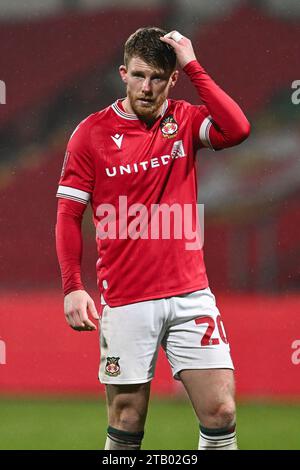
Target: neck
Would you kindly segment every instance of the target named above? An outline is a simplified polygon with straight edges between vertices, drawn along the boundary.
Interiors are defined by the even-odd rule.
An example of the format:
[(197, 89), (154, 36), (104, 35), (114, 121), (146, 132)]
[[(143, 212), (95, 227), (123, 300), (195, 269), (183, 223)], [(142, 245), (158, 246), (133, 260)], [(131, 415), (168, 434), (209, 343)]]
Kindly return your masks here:
[[(155, 115), (155, 116), (150, 117), (150, 116), (137, 115), (137, 117), (144, 122), (149, 126), (152, 126), (156, 119), (162, 115), (162, 109), (163, 111), (164, 102), (160, 107)], [(130, 101), (128, 97), (127, 97), (122, 101), (122, 105), (126, 113), (132, 114), (136, 114), (131, 106)]]
[(129, 100), (127, 96), (122, 102), (122, 105), (126, 113), (133, 114), (135, 114), (132, 108)]

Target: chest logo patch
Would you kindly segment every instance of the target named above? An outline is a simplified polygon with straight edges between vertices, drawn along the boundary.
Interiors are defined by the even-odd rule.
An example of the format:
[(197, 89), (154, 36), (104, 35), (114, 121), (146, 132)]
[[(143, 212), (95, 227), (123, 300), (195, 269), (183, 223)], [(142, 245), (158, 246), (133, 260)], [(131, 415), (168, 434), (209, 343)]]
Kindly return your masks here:
[(122, 142), (124, 135), (125, 134), (120, 135), (118, 134), (113, 135), (115, 136), (111, 136), (111, 137), (119, 149), (121, 149)]
[(177, 135), (178, 131), (178, 125), (173, 116), (174, 115), (170, 115), (163, 119), (160, 125), (161, 131), (163, 135), (163, 137), (168, 138), (173, 138)]

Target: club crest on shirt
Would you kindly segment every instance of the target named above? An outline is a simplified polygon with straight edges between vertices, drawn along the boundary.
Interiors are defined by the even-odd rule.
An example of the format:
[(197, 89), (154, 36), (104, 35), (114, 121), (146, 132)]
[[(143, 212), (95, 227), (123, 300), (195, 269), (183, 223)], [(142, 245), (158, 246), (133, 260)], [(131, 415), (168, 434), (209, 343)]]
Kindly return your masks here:
[(163, 119), (160, 125), (161, 131), (163, 135), (163, 137), (169, 138), (173, 138), (177, 135), (178, 129), (178, 125), (173, 116), (174, 115), (170, 115)]
[(120, 375), (120, 372), (119, 357), (107, 357), (107, 360), (105, 368), (105, 374), (109, 376), (114, 377)]

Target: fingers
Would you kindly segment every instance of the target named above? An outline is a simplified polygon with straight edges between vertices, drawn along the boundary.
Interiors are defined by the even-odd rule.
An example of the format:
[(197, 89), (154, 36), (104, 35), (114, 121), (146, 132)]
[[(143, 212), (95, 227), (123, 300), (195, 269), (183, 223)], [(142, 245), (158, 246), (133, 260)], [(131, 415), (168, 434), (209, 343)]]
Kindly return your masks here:
[(175, 42), (179, 42), (184, 36), (182, 34), (175, 30), (176, 31), (173, 31), (165, 35), (164, 38), (168, 38), (174, 40)]
[(176, 48), (176, 44), (180, 42), (180, 45), (185, 43), (181, 40), (183, 39), (186, 39), (182, 34), (177, 31), (174, 30), (164, 36), (160, 37), (160, 39), (173, 47), (175, 46)]
[(166, 43), (172, 47), (177, 57), (177, 61), (179, 65), (182, 69), (190, 62), (196, 59), (192, 44), (190, 40), (182, 35), (177, 31), (174, 30), (162, 37), (160, 37), (161, 41)]
[(82, 314), (81, 316), (80, 311), (74, 311), (73, 316), (74, 321), (75, 319), (75, 327), (83, 328), (85, 325), (82, 319)]
[(98, 321), (99, 317), (95, 305), (93, 301), (88, 294), (84, 291), (74, 291), (65, 296), (64, 307), (66, 319), (70, 327), (77, 331), (92, 331), (97, 330), (96, 326), (89, 318), (89, 314)]
[(99, 320), (99, 316), (96, 309), (94, 302), (91, 298), (87, 298), (87, 308), (81, 309), (79, 313), (80, 313), (80, 317), (85, 326), (89, 330), (97, 330), (97, 328), (95, 324), (88, 318), (88, 314), (87, 311), (89, 312), (94, 319)]
[(75, 328), (76, 327), (75, 320), (73, 320), (72, 314), (67, 313), (66, 316), (67, 323), (73, 328)]
[(88, 318), (87, 309), (86, 307), (82, 307), (76, 311), (78, 320), (75, 327), (81, 331), (89, 331), (96, 330), (97, 328), (92, 321)]
[(82, 331), (86, 329), (86, 326), (82, 320), (81, 320), (79, 312), (75, 311), (73, 311), (66, 314), (66, 320), (70, 327), (77, 331)]
[(88, 305), (88, 308), (90, 313), (94, 319), (99, 320), (99, 316), (94, 303), (92, 299), (91, 299), (87, 301)]

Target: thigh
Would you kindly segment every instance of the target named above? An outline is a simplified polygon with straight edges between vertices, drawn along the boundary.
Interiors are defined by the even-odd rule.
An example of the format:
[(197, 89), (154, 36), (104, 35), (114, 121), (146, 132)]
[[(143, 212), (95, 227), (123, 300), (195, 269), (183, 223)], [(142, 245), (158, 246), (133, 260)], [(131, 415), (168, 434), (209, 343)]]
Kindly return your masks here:
[(206, 289), (177, 297), (171, 298), (172, 312), (172, 319), (162, 343), (165, 350), (173, 372), (175, 379), (179, 379), (179, 372), (183, 370), (208, 369), (233, 369), (233, 365), (230, 354), (230, 349), (221, 318), (220, 313), (216, 305), (214, 296), (209, 289)]
[(125, 385), (146, 383), (153, 378), (160, 337), (164, 334), (163, 330), (164, 320), (163, 316), (164, 312), (163, 300), (152, 300), (118, 307), (110, 307), (106, 305), (103, 310), (100, 322), (100, 347), (101, 351), (99, 375), (100, 381), (105, 384)]
[(198, 417), (200, 421), (205, 422), (207, 416), (217, 413), (221, 406), (232, 409), (235, 407), (234, 402), (235, 387), (233, 370), (227, 369), (213, 369), (211, 370), (184, 370), (180, 372), (180, 378), (186, 390)]
[(109, 425), (115, 427), (120, 425), (122, 413), (126, 410), (127, 419), (132, 419), (132, 425), (137, 427), (134, 431), (136, 432), (143, 431), (147, 414), (149, 399), (151, 382), (141, 384), (123, 385), (111, 385), (113, 384), (106, 385), (106, 394), (108, 413), (108, 419)]

